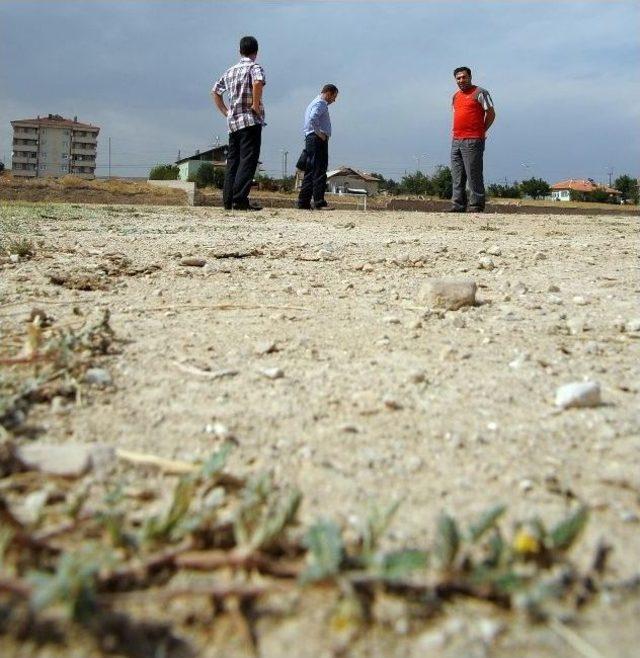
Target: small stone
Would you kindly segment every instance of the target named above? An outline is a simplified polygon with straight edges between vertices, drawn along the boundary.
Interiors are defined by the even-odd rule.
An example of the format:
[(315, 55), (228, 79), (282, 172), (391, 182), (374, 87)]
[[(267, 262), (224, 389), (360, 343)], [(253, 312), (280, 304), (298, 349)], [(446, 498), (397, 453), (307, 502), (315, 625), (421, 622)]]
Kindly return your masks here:
[(362, 267), (362, 271), (365, 272), (372, 272), (374, 269), (373, 265), (372, 265), (369, 263), (365, 263)]
[(279, 379), (284, 377), (284, 372), (281, 368), (277, 367), (271, 367), (269, 368), (265, 368), (260, 370), (261, 374), (267, 378), (272, 380)]
[(194, 257), (185, 257), (180, 260), (180, 264), (184, 266), (197, 267), (204, 267), (206, 263), (205, 259)]
[(220, 422), (215, 422), (209, 423), (205, 426), (205, 431), (207, 434), (211, 434), (222, 440), (234, 440), (235, 438), (233, 434), (226, 425)]
[(28, 468), (52, 475), (74, 478), (84, 475), (91, 467), (91, 458), (90, 451), (86, 445), (70, 444), (61, 445), (43, 444), (31, 444), (18, 448), (17, 454), (20, 461)]
[(396, 316), (387, 316), (383, 318), (383, 322), (387, 323), (388, 324), (400, 324), (401, 322), (400, 318)]
[(342, 425), (341, 425), (339, 429), (343, 432), (347, 433), (351, 433), (355, 434), (360, 432), (360, 430), (357, 425), (350, 423), (346, 423)]
[(10, 254), (9, 257), (10, 262), (13, 263), (17, 263), (20, 261), (20, 257), (19, 254)]
[(528, 292), (528, 288), (524, 283), (520, 282), (519, 282), (515, 284), (513, 288), (513, 292), (518, 295), (523, 295), (527, 293)]
[(585, 297), (581, 296), (574, 296), (573, 298), (573, 302), (577, 305), (584, 306), (584, 305), (588, 305), (590, 303)]
[(465, 319), (461, 316), (460, 315), (456, 315), (452, 321), (452, 326), (456, 328), (461, 329), (466, 327), (466, 323)]
[(490, 257), (487, 256), (482, 258), (479, 261), (478, 268), (490, 271), (494, 269), (495, 269), (495, 265), (493, 261)]
[(446, 633), (442, 631), (428, 631), (418, 636), (415, 641), (414, 647), (416, 650), (415, 656), (421, 656), (429, 654), (436, 650), (444, 648), (448, 641), (448, 637)]
[(591, 381), (585, 382), (575, 382), (561, 386), (556, 390), (555, 405), (562, 409), (590, 407), (595, 407), (601, 405), (601, 395), (600, 386), (597, 382)]
[(563, 303), (563, 299), (556, 295), (551, 295), (548, 299), (549, 303), (555, 305), (562, 305)]
[(275, 342), (271, 340), (264, 340), (266, 341), (261, 341), (254, 346), (254, 352), (258, 355), (264, 355), (276, 352), (278, 351), (277, 346)]
[(635, 318), (630, 320), (625, 323), (626, 331), (632, 333), (636, 333), (640, 332), (640, 318)]
[(107, 386), (112, 383), (112, 379), (110, 373), (106, 369), (100, 368), (91, 368), (86, 371), (84, 378), (84, 381), (89, 384), (99, 386)]
[(438, 278), (427, 282), (421, 289), (419, 293), (419, 300), (425, 302), (425, 301), (436, 307), (444, 308), (448, 310), (457, 310), (465, 306), (471, 306), (475, 305), (476, 301), (475, 297), (477, 288), (476, 282), (470, 279), (460, 279)]
[(394, 410), (398, 410), (402, 409), (401, 403), (396, 399), (390, 395), (386, 395), (383, 399), (384, 406), (389, 409)]
[(427, 374), (425, 370), (416, 370), (411, 373), (408, 380), (412, 383), (417, 384), (425, 382), (427, 378)]
[(555, 293), (560, 292), (560, 288), (556, 285), (555, 284), (551, 284), (548, 288), (548, 292)]
[(506, 625), (502, 622), (487, 618), (483, 618), (478, 623), (478, 630), (481, 640), (487, 645), (493, 645), (501, 634), (502, 635), (506, 630)]
[(534, 483), (529, 479), (523, 479), (523, 480), (519, 482), (519, 487), (521, 491), (525, 493), (533, 489), (534, 485)]
[(624, 510), (620, 512), (620, 518), (622, 522), (627, 523), (636, 523), (640, 522), (640, 517), (636, 513), (631, 510)]
[(487, 249), (487, 253), (490, 255), (497, 256), (501, 256), (502, 254), (501, 248), (497, 245), (493, 245)]
[(542, 252), (536, 252), (534, 255), (534, 259), (535, 261), (546, 260), (547, 258), (546, 254), (545, 254)]

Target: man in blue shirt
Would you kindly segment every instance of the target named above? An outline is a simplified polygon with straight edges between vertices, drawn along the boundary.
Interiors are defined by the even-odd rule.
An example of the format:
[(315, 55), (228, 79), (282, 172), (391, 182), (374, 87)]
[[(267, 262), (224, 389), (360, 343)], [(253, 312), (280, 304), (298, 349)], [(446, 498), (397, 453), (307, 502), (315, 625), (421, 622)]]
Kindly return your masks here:
[(308, 106), (305, 113), (304, 127), (306, 156), (304, 169), (305, 173), (299, 194), (297, 205), (299, 209), (328, 209), (328, 205), (324, 198), (326, 186), (328, 161), (328, 142), (331, 135), (331, 124), (328, 106), (334, 102), (338, 95), (338, 88), (332, 84), (325, 84), (319, 95)]

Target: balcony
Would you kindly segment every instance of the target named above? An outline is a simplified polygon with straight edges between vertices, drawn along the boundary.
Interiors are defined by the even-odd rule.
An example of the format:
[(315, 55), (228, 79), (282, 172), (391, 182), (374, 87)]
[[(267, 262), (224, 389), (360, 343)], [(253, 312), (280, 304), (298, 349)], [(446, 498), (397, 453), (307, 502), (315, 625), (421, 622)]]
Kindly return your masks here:
[(80, 147), (72, 143), (71, 151), (72, 155), (83, 155), (92, 156), (94, 159), (96, 155), (96, 147), (90, 148), (84, 147)]
[(37, 158), (34, 156), (27, 156), (21, 155), (23, 156), (13, 156), (11, 161), (15, 164), (16, 163), (30, 163), (34, 164), (37, 163)]
[[(30, 140), (34, 143), (26, 144), (18, 143), (15, 139), (13, 142), (13, 150), (37, 152), (38, 148), (38, 143), (34, 140)], [(22, 141), (24, 140), (19, 140)]]
[(77, 141), (82, 143), (95, 145), (97, 144), (97, 136), (92, 134), (90, 135), (79, 135), (77, 131), (73, 131), (73, 139)]

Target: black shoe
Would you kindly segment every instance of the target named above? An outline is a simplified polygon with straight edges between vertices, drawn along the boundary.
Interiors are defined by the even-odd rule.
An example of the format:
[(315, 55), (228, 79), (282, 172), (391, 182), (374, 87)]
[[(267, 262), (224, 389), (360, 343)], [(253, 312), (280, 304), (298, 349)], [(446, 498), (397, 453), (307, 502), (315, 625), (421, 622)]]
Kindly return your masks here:
[(450, 213), (463, 213), (467, 211), (464, 208), (452, 207), (445, 212)]
[(224, 205), (224, 209), (228, 211), (232, 210), (232, 206), (226, 205)]
[(317, 210), (321, 209), (328, 206), (328, 204), (327, 202), (323, 200), (323, 201), (313, 203), (313, 208)]
[(472, 213), (482, 213), (484, 212), (484, 208), (479, 208), (469, 207), (467, 210), (467, 212)]
[(312, 210), (312, 208), (309, 204), (309, 206), (297, 205), (297, 209), (304, 210)]
[(263, 207), (257, 204), (253, 203), (248, 203), (246, 204), (234, 204), (232, 209), (243, 211), (259, 211), (263, 209)]

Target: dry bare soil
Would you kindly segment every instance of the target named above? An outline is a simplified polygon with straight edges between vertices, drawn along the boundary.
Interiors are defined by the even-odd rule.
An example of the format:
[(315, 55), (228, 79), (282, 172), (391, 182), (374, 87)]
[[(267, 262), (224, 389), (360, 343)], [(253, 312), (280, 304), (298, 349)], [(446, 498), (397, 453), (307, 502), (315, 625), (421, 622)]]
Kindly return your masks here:
[[(601, 536), (612, 545), (611, 578), (624, 579), (638, 575), (640, 496), (638, 217), (619, 216), (471, 215), (342, 211), (315, 213), (281, 209), (249, 214), (213, 208), (39, 205), (6, 205), (1, 207), (4, 236), (30, 238), (36, 251), (31, 259), (5, 260), (0, 271), (0, 338), (19, 336), (34, 305), (62, 323), (71, 323), (94, 308), (108, 308), (122, 350), (104, 361), (114, 385), (84, 392), (82, 403), (40, 404), (31, 408), (27, 423), (40, 431), (37, 442), (99, 442), (169, 458), (203, 459), (230, 433), (238, 443), (227, 468), (240, 476), (270, 469), (278, 482), (298, 487), (304, 495), (302, 519), (332, 518), (349, 527), (373, 501), (403, 500), (386, 542), (398, 547), (425, 543), (443, 509), (465, 522), (494, 502), (509, 503), (508, 519), (538, 515), (550, 521), (561, 517), (576, 498), (589, 504), (592, 516), (575, 558), (586, 563)], [(417, 629), (364, 636), (341, 656), (603, 656), (621, 658), (638, 654), (640, 606), (637, 595), (620, 599), (603, 597), (579, 614), (571, 637), (480, 606), (453, 605), (447, 614)], [(262, 656), (337, 656), (319, 608), (266, 631), (261, 639)], [(446, 313), (427, 308), (418, 291), (430, 277), (469, 276), (478, 283), (478, 305)], [(603, 405), (593, 408), (557, 411), (553, 397), (558, 386), (587, 378), (601, 383)], [(198, 656), (245, 655), (239, 648), (222, 650), (209, 643)], [(481, 639), (488, 618), (506, 625), (499, 637)], [(187, 256), (206, 260), (203, 268), (180, 264)], [(27, 644), (13, 655), (45, 655)], [(490, 257), (495, 269), (479, 269), (480, 259)], [(65, 275), (53, 284), (50, 272)]]

